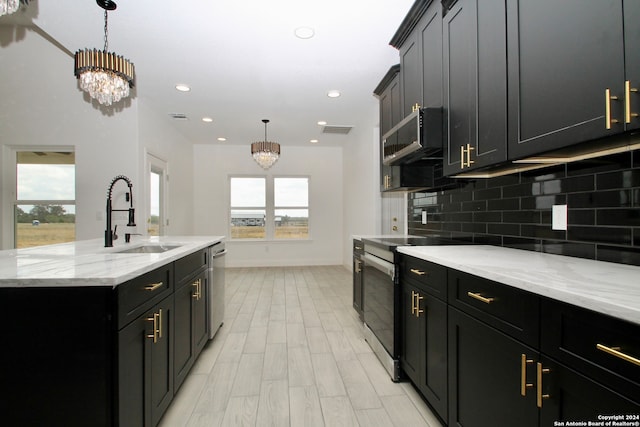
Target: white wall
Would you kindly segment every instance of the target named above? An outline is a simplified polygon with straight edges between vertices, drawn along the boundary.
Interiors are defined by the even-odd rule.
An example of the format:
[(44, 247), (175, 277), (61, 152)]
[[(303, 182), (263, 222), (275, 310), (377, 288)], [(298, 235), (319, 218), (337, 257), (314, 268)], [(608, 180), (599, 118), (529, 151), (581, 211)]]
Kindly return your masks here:
[[(0, 26), (0, 63), (3, 67), (0, 82), (0, 147), (2, 216), (0, 238), (3, 250), (13, 247), (11, 228), (13, 217), (10, 202), (15, 195), (11, 153), (13, 147), (31, 147), (41, 150), (63, 146), (74, 146), (76, 157), (76, 240), (103, 238), (105, 227), (104, 215), (108, 185), (116, 175), (123, 174), (132, 180), (138, 227), (131, 232), (144, 232), (146, 214), (142, 208), (147, 178), (144, 169), (144, 151), (146, 147), (170, 158), (171, 167), (188, 175), (175, 174), (176, 188), (170, 199), (174, 216), (173, 229), (177, 235), (191, 233), (191, 145), (157, 119), (154, 113), (145, 108), (140, 108), (137, 98), (130, 98), (113, 108), (101, 107), (80, 90), (73, 74), (73, 57), (32, 31), (21, 27), (17, 33), (14, 26)], [(119, 182), (114, 189), (114, 207), (125, 207), (124, 192), (128, 187)], [(113, 222), (122, 224), (118, 231), (122, 236), (126, 220)]]
[(333, 265), (342, 264), (344, 234), (343, 229), (343, 170), (342, 147), (295, 147), (283, 146), (281, 157), (275, 165), (265, 172), (252, 160), (249, 144), (237, 145), (228, 144), (194, 145), (194, 234), (229, 235), (229, 184), (228, 175), (263, 175), (273, 176), (302, 175), (310, 177), (310, 241), (228, 241), (226, 263), (230, 267), (251, 266)]
[(378, 101), (372, 95), (371, 103), (368, 107), (371, 111), (371, 121), (370, 126), (359, 129), (354, 129), (353, 141), (345, 145), (344, 152), (344, 192), (345, 198), (344, 215), (345, 229), (343, 235), (343, 265), (352, 268), (352, 235), (368, 235), (379, 234), (381, 227), (380, 212), (381, 208), (380, 199), (379, 154)]

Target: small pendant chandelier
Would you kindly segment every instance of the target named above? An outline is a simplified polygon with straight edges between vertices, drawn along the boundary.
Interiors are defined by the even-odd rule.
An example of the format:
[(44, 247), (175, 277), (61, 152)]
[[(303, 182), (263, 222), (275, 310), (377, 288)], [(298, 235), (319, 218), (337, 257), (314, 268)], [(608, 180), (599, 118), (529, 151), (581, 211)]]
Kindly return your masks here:
[(109, 105), (129, 96), (130, 88), (134, 86), (135, 71), (133, 63), (123, 57), (112, 52), (107, 52), (108, 46), (108, 11), (116, 9), (117, 5), (111, 0), (96, 0), (97, 4), (104, 9), (104, 50), (90, 49), (78, 50), (75, 54), (75, 61), (74, 74), (79, 80), (81, 89), (89, 93), (91, 97), (97, 100), (100, 104)]
[(19, 9), (20, 3), (27, 5), (30, 0), (0, 0), (0, 16), (6, 15), (14, 13)]
[(265, 124), (265, 137), (264, 141), (251, 143), (251, 152), (254, 159), (264, 170), (269, 169), (278, 159), (280, 155), (280, 144), (273, 142), (269, 142), (267, 139), (267, 125), (269, 122), (268, 118), (261, 121)]

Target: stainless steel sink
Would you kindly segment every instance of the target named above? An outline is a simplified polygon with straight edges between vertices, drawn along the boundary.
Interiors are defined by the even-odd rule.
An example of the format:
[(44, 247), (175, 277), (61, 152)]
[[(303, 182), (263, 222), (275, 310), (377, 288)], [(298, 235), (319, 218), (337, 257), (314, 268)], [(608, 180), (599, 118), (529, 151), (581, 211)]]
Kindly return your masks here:
[(148, 253), (162, 253), (170, 250), (175, 249), (180, 247), (180, 245), (172, 245), (150, 244), (134, 247), (133, 247), (118, 251), (115, 253), (131, 253), (135, 254)]

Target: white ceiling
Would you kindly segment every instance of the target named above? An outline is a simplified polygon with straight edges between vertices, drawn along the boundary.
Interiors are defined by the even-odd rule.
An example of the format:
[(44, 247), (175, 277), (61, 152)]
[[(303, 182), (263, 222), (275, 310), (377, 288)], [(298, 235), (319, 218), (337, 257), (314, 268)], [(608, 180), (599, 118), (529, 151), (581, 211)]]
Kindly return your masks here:
[[(317, 122), (324, 119), (329, 125), (370, 126), (376, 103), (372, 92), (390, 67), (399, 61), (398, 51), (387, 44), (412, 5), (413, 0), (128, 0), (115, 0), (118, 6), (109, 16), (109, 49), (131, 60), (136, 66), (136, 97), (178, 128), (193, 143), (217, 143), (216, 137), (227, 137), (225, 144), (246, 144), (264, 138), (264, 126), (260, 119), (270, 119), (269, 138), (285, 145), (310, 145), (310, 139), (319, 139), (318, 145), (342, 145), (348, 138), (343, 135), (324, 134)], [(31, 21), (71, 53), (79, 49), (103, 47), (103, 11), (94, 0), (33, 0), (12, 19)], [(301, 26), (313, 27), (316, 37), (305, 40), (294, 37), (294, 29)], [(178, 92), (174, 86), (179, 83), (188, 84), (193, 89), (187, 93)], [(188, 115), (188, 121), (174, 121), (168, 113), (180, 113)], [(333, 100), (325, 95), (332, 89), (341, 90), (342, 96)], [(207, 124), (200, 120), (206, 116), (213, 117), (213, 123)], [(70, 78), (72, 78), (73, 58), (69, 57)]]

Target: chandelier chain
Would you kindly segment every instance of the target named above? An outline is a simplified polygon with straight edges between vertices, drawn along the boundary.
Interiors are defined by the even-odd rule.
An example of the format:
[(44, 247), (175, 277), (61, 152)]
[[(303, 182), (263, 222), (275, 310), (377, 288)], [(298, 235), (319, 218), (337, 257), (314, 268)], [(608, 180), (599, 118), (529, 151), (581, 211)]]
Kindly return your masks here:
[(105, 8), (104, 15), (104, 52), (108, 52), (108, 13), (106, 9)]

